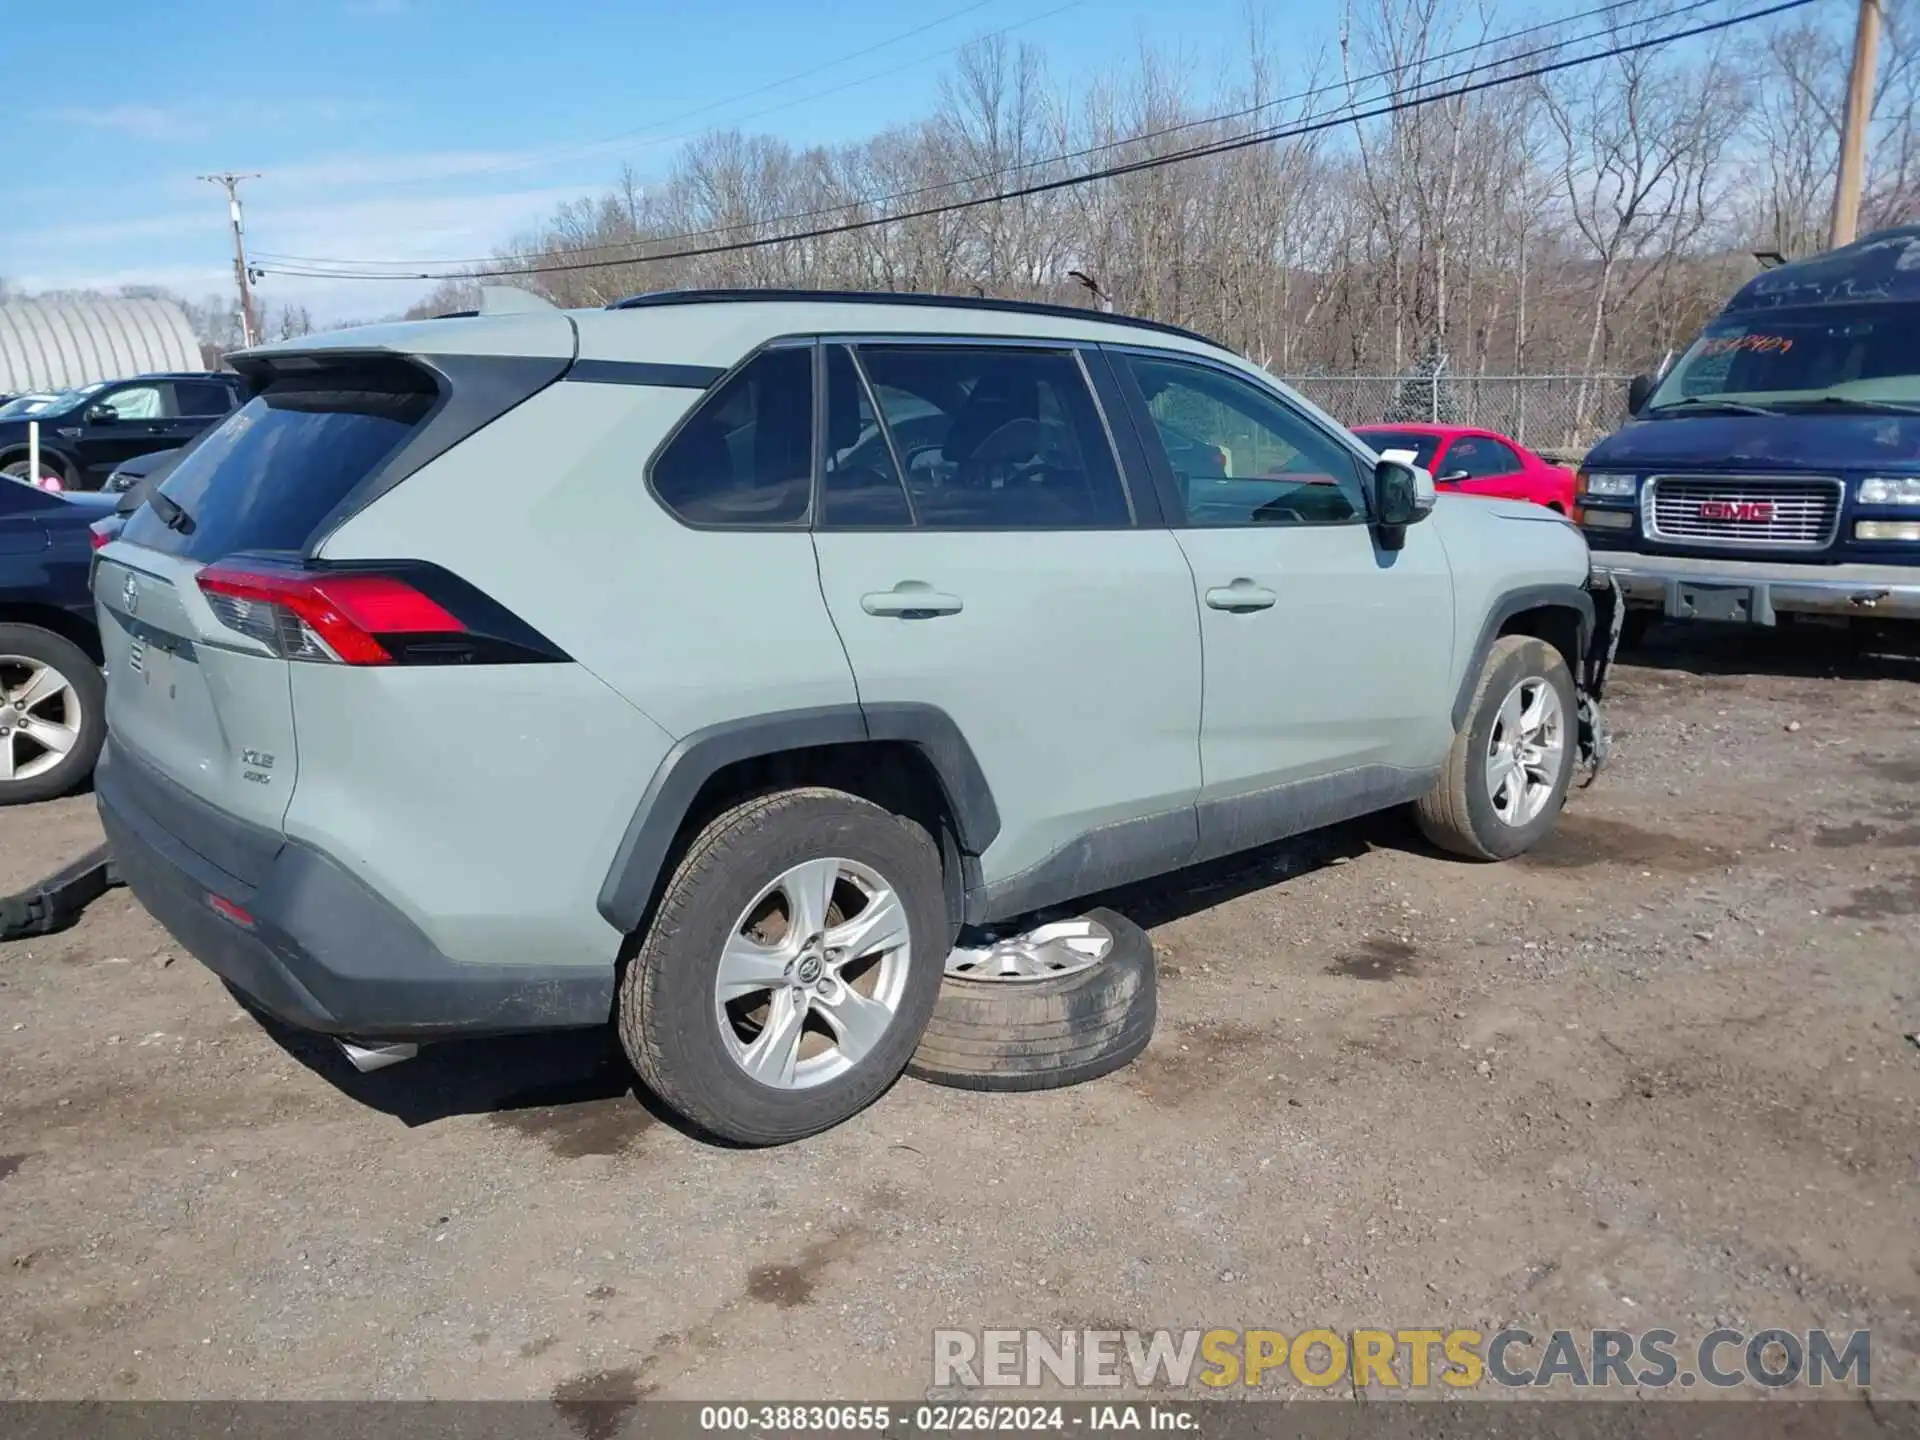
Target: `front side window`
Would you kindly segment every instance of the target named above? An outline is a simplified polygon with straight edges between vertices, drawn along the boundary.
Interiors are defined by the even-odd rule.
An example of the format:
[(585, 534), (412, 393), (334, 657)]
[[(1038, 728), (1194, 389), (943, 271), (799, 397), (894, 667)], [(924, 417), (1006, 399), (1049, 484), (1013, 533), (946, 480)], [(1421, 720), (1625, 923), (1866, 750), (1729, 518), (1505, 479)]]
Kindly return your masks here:
[(172, 417), (170, 388), (161, 384), (146, 384), (123, 387), (104, 394), (94, 403), (112, 408), (118, 422), (159, 420)]
[(1125, 360), (1141, 390), (1185, 506), (1187, 524), (1198, 526), (1343, 523), (1364, 520), (1367, 510), (1356, 458), (1346, 446), (1264, 389), (1214, 367), (1176, 360), (1134, 355)]
[(654, 460), (649, 477), (657, 497), (678, 517), (693, 525), (755, 528), (803, 524), (809, 512), (812, 466), (812, 349), (806, 346), (768, 350), (746, 364), (702, 401)]
[(916, 524), (923, 529), (1121, 528), (1131, 523), (1131, 509), (1104, 425), (1076, 355), (1070, 350), (880, 344), (857, 351), (885, 426), (886, 447), (858, 439), (848, 459), (899, 468)]
[(1443, 472), (1449, 479), (1470, 479), (1487, 478), (1513, 474), (1522, 468), (1516, 454), (1500, 441), (1488, 437), (1464, 436), (1455, 440), (1446, 453)]

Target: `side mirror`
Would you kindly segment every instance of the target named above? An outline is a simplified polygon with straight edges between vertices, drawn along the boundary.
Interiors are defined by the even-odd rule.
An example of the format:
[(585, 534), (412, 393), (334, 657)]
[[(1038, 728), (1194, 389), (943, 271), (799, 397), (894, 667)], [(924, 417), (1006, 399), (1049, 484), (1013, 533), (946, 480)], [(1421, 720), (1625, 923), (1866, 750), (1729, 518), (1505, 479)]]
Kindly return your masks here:
[(1383, 459), (1377, 462), (1374, 472), (1374, 523), (1383, 548), (1395, 551), (1402, 547), (1406, 527), (1423, 519), (1431, 512), (1436, 502), (1435, 481), (1428, 470), (1396, 460)]
[(117, 423), (119, 417), (116, 409), (111, 404), (100, 404), (90, 407), (85, 413), (84, 420), (89, 424), (107, 425)]
[(1632, 416), (1639, 415), (1659, 383), (1660, 376), (1652, 372), (1644, 372), (1633, 377), (1629, 384), (1627, 402), (1628, 413)]

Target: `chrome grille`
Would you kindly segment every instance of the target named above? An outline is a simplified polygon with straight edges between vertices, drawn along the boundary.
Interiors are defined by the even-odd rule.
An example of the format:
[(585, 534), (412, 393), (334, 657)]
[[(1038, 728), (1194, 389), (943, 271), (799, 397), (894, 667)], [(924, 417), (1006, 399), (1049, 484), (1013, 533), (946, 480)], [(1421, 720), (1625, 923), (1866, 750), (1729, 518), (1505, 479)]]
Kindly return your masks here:
[(1649, 479), (1643, 503), (1648, 536), (1681, 543), (1730, 547), (1822, 548), (1831, 543), (1837, 531), (1844, 489), (1841, 479), (1828, 477), (1791, 479), (1761, 476), (1662, 476)]

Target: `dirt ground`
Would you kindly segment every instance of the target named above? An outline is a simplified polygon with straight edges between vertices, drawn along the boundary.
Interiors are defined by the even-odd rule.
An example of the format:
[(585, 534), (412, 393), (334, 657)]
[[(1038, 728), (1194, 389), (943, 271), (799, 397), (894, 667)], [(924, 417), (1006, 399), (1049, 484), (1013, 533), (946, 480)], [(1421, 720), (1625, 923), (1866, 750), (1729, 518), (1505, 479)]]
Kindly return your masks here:
[[(918, 1397), (927, 1391), (935, 1327), (1456, 1326), (1743, 1328), (1871, 1327), (1874, 1391), (1920, 1398), (1920, 920), (1920, 661), (1866, 657), (1815, 638), (1660, 632), (1616, 676), (1617, 762), (1533, 857), (1496, 867), (1461, 864), (1428, 851), (1398, 819), (1373, 820), (1119, 894), (1112, 903), (1150, 927), (1162, 965), (1161, 1026), (1150, 1051), (1120, 1075), (1059, 1094), (984, 1097), (904, 1080), (853, 1123), (777, 1152), (734, 1152), (690, 1138), (635, 1097), (616, 1054), (590, 1037), (448, 1045), (385, 1073), (358, 1077), (326, 1047), (269, 1035), (119, 890), (65, 934), (0, 947), (0, 1397)], [(11, 888), (92, 842), (91, 798), (0, 813), (0, 887)]]

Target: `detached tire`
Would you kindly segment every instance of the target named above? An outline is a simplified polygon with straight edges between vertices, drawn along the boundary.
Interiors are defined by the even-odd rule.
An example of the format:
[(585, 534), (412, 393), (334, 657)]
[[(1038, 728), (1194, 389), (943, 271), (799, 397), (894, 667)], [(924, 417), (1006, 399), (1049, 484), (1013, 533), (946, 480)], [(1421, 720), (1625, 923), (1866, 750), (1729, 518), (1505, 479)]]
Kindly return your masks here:
[(1577, 757), (1576, 696), (1572, 677), (1560, 652), (1542, 640), (1521, 634), (1497, 638), (1485, 659), (1470, 710), (1433, 788), (1414, 807), (1419, 826), (1429, 841), (1444, 850), (1475, 860), (1503, 860), (1524, 853), (1551, 829), (1563, 807)]
[(105, 739), (105, 681), (98, 664), (75, 644), (57, 633), (32, 625), (0, 624), (0, 748), (0, 806), (36, 802), (62, 796), (80, 787), (91, 774)]
[(1138, 926), (1110, 910), (1093, 909), (1084, 916), (1104, 926), (1114, 938), (1111, 950), (1097, 964), (1053, 978), (1026, 980), (973, 979), (949, 974), (907, 1073), (930, 1083), (978, 1091), (1023, 1092), (1065, 1087), (1112, 1073), (1134, 1059), (1151, 1040), (1157, 1012), (1155, 963), (1150, 940)]

